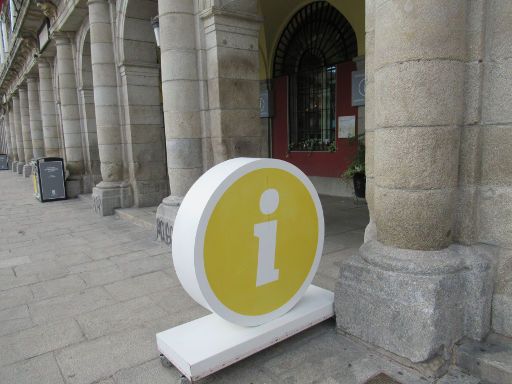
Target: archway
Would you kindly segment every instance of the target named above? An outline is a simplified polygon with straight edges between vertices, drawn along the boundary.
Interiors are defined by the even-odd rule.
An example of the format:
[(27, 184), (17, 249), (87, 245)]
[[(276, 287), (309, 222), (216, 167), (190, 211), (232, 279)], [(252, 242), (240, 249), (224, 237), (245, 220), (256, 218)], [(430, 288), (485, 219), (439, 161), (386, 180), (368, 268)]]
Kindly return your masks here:
[(158, 0), (122, 0), (117, 3), (117, 31), (118, 41), (117, 48), (120, 65), (121, 89), (122, 123), (126, 139), (126, 151), (130, 183), (132, 187), (135, 206), (141, 207), (158, 205), (168, 194), (168, 184), (165, 145), (165, 134), (164, 130), (159, 53), (150, 19), (158, 14)]
[[(291, 17), (281, 35), (275, 51), (273, 63), (275, 107), (275, 113), (272, 123), (272, 156), (291, 162), (301, 168), (308, 176), (317, 177), (337, 178), (345, 171), (356, 155), (357, 141), (349, 138), (357, 135), (357, 125), (358, 109), (352, 106), (352, 95), (351, 91), (352, 73), (357, 67), (353, 60), (358, 54), (356, 34), (348, 20), (333, 6), (326, 2), (317, 2), (309, 4), (299, 10)], [(345, 130), (347, 125), (353, 128)]]

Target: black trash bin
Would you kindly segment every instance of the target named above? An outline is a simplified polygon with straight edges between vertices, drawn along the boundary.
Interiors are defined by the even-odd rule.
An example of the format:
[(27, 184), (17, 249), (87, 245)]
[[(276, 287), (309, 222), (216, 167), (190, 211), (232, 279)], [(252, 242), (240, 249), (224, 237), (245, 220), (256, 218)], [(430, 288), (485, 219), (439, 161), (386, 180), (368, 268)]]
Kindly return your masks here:
[(8, 155), (4, 154), (0, 154), (0, 170), (10, 170), (9, 163)]
[(40, 158), (34, 161), (34, 187), (35, 197), (42, 202), (62, 200), (66, 200), (65, 179), (64, 163), (63, 158), (47, 157), (45, 158)]

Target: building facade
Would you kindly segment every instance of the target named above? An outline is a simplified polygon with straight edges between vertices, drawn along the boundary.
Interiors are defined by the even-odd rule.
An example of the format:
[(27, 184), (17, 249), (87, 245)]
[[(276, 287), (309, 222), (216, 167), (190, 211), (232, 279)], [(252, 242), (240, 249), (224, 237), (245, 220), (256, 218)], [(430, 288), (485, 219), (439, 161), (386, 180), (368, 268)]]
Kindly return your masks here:
[(495, 0), (331, 0), (327, 1), (215, 0), (12, 0), (2, 2), (0, 52), (0, 95), (2, 103), (0, 151), (9, 154), (13, 171), (29, 176), (31, 160), (42, 156), (65, 158), (68, 195), (92, 194), (96, 213), (110, 216), (117, 208), (157, 206), (157, 233), (162, 240), (170, 241), (173, 221), (181, 200), (196, 179), (214, 165), (234, 157), (274, 157), (294, 163), (310, 177), (321, 194), (341, 195), (353, 192), (340, 177), (358, 154), (358, 138), (364, 137), (366, 149), (366, 195), (371, 218), (362, 250), (341, 267), (335, 302), (339, 329), (416, 363), (449, 358), (454, 343), (465, 337), (481, 340), (491, 331), (512, 337), (512, 95), (512, 2)]

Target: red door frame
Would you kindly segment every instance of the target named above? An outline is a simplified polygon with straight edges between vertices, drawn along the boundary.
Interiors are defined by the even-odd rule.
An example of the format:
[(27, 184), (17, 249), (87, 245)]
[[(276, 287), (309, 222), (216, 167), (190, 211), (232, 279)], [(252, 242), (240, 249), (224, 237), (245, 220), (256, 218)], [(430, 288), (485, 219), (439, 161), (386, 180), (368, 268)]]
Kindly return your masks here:
[[(336, 152), (324, 152), (314, 151), (310, 152), (296, 151), (289, 151), (289, 141), (288, 134), (289, 130), (288, 85), (288, 77), (284, 76), (273, 80), (275, 111), (272, 121), (272, 157), (290, 162), (298, 167), (308, 176), (340, 177), (355, 158), (357, 151), (357, 140), (335, 138), (337, 148)], [(351, 104), (351, 81), (352, 73), (356, 68), (355, 63), (351, 61), (337, 65), (336, 78), (336, 122), (338, 126), (338, 116), (356, 116), (356, 136), (358, 131), (357, 121), (358, 109)], [(337, 126), (336, 138), (338, 134), (339, 127)]]

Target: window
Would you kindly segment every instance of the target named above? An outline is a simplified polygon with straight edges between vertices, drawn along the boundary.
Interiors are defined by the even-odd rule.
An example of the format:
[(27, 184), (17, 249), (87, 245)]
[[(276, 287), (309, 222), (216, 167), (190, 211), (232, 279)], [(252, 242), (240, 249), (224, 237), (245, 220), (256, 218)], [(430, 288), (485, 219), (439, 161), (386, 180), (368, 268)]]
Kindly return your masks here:
[(354, 31), (344, 16), (327, 2), (313, 2), (296, 13), (283, 32), (278, 45), (274, 62), (274, 75), (278, 77), (287, 75), (289, 79), (289, 151), (336, 151), (336, 64), (349, 60), (357, 55), (357, 44)]

